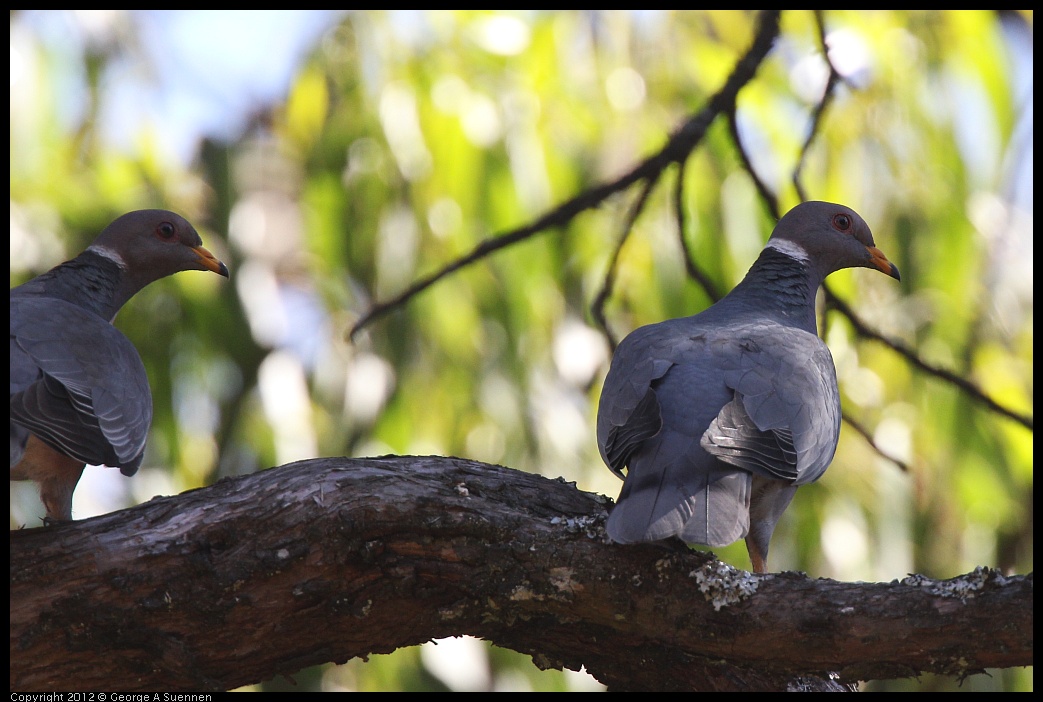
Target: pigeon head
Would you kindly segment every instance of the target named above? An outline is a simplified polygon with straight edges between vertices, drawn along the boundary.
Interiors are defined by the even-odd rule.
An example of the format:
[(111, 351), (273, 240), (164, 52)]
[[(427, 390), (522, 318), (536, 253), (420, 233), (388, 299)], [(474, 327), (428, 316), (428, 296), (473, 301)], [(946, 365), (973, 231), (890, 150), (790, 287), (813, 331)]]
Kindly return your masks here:
[(126, 282), (135, 292), (154, 281), (177, 272), (191, 270), (210, 271), (228, 278), (228, 268), (203, 246), (199, 235), (191, 224), (181, 216), (165, 210), (140, 210), (125, 214), (115, 220), (102, 231), (88, 249), (115, 262), (123, 272)]
[(874, 268), (900, 281), (899, 270), (875, 245), (872, 233), (866, 222), (854, 210), (842, 205), (818, 201), (809, 201), (794, 207), (780, 219), (769, 240), (767, 246), (805, 262), (815, 270), (821, 280), (831, 273), (846, 268), (859, 267)]

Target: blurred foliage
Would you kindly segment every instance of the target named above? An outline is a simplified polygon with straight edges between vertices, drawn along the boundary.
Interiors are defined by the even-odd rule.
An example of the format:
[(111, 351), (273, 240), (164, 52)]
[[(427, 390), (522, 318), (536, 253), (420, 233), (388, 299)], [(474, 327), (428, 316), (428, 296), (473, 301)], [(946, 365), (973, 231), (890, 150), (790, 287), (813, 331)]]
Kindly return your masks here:
[[(232, 271), (232, 281), (190, 272), (156, 283), (129, 303), (116, 322), (141, 351), (152, 383), (156, 418), (143, 471), (132, 481), (100, 467), (84, 474), (73, 510), (81, 517), (315, 455), (440, 454), (465, 456), (575, 481), (580, 488), (615, 496), (620, 486), (599, 459), (592, 426), (610, 349), (589, 316), (636, 187), (555, 228), (457, 272), (347, 341), (344, 334), (362, 313), (498, 233), (524, 225), (587, 187), (612, 180), (661, 147), (673, 129), (715, 92), (751, 43), (755, 15), (737, 11), (372, 11), (332, 14), (278, 100), (258, 101), (232, 136), (203, 134), (187, 159), (173, 153), (155, 119), (127, 119), (176, 106), (134, 103), (162, 92), (163, 30), (177, 12), (17, 13), (11, 15), (11, 286), (77, 254), (114, 216), (131, 209), (162, 206), (185, 214)], [(860, 269), (835, 274), (829, 285), (867, 325), (981, 388), (984, 394), (1024, 416), (1032, 414), (1032, 14), (965, 11), (828, 11), (824, 15), (831, 60), (844, 77), (807, 154), (800, 181), (809, 197), (851, 204), (872, 225), (878, 246), (902, 269), (902, 284)], [(822, 331), (835, 356), (845, 411), (870, 431), (877, 447), (909, 465), (905, 473), (846, 425), (834, 464), (821, 483), (802, 489), (772, 539), (775, 566), (843, 580), (891, 580), (916, 572), (943, 579), (984, 564), (1020, 574), (1033, 571), (1032, 432), (875, 341), (860, 339), (843, 317), (831, 312)], [(755, 169), (786, 210), (798, 202), (792, 178), (827, 76), (813, 13), (787, 10), (773, 52), (738, 98), (738, 130)], [(718, 119), (684, 168), (685, 235), (697, 266), (724, 291), (741, 279), (773, 226), (724, 120)], [(712, 299), (685, 271), (671, 201), (675, 166), (653, 192), (621, 254), (606, 317), (617, 339), (636, 326), (702, 310)], [(465, 644), (453, 662), (475, 674), (456, 682), (424, 647), (301, 673), (296, 689), (584, 689), (590, 679), (533, 667), (526, 655)], [(967, 678), (964, 690), (1032, 689), (1031, 669)], [(12, 525), (35, 524), (41, 511), (31, 491), (12, 483)], [(952, 689), (949, 678), (871, 684), (872, 689)], [(741, 542), (717, 553), (739, 567), (749, 567)], [(119, 86), (132, 77), (155, 91), (137, 94)], [(247, 37), (264, 45), (276, 36)]]

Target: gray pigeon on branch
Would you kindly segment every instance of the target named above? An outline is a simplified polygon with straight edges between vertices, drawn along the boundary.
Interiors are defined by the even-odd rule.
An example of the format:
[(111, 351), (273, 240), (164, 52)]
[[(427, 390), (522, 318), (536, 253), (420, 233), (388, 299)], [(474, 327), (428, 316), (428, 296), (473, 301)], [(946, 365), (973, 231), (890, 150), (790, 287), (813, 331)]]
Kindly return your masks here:
[(110, 224), (82, 254), (10, 291), (10, 479), (37, 481), (49, 523), (71, 520), (72, 495), (86, 464), (118, 467), (124, 475), (133, 475), (141, 464), (152, 417), (152, 399), (144, 366), (133, 344), (110, 323), (122, 306), (147, 284), (177, 272), (189, 270), (211, 271), (228, 278), (228, 268), (204, 247), (193, 225), (175, 213), (161, 210), (144, 210), (127, 213)]
[(838, 444), (841, 416), (838, 387), (831, 353), (817, 334), (814, 296), (827, 275), (844, 268), (871, 267), (899, 280), (899, 270), (875, 246), (870, 228), (858, 214), (843, 205), (807, 201), (784, 215), (744, 280), (720, 301), (696, 315), (636, 328), (616, 349), (599, 403), (596, 435), (603, 460), (625, 482), (607, 523), (608, 536), (617, 543), (653, 541), (675, 536), (690, 544), (723, 546), (745, 537), (754, 572), (766, 572), (770, 539), (777, 523), (799, 486), (815, 481), (827, 470)]

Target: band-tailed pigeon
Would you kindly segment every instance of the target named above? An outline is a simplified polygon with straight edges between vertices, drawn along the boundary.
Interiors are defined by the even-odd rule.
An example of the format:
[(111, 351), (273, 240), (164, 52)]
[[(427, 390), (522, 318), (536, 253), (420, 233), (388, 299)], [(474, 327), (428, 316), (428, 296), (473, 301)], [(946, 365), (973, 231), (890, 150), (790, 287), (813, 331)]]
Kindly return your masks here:
[(207, 270), (228, 277), (228, 268), (203, 247), (197, 231), (181, 216), (164, 210), (144, 210), (127, 213), (110, 224), (82, 254), (10, 291), (10, 459), (12, 480), (35, 480), (39, 485), (48, 523), (71, 520), (72, 495), (86, 463), (118, 467), (125, 476), (134, 474), (141, 463), (152, 416), (152, 399), (144, 366), (133, 344), (110, 323), (124, 303), (151, 282), (183, 270)]
[(843, 205), (807, 201), (784, 215), (744, 280), (720, 301), (696, 315), (644, 326), (630, 333), (616, 349), (601, 395), (596, 427), (602, 459), (625, 483), (606, 524), (610, 538), (619, 544), (679, 537), (687, 543), (723, 546), (745, 537), (754, 572), (766, 572), (770, 537), (798, 487), (818, 479), (828, 467), (838, 444), (841, 416), (836, 375), (830, 352), (816, 333), (815, 296), (826, 275), (850, 267), (875, 268), (899, 280), (899, 271), (875, 246), (870, 228), (858, 214)]

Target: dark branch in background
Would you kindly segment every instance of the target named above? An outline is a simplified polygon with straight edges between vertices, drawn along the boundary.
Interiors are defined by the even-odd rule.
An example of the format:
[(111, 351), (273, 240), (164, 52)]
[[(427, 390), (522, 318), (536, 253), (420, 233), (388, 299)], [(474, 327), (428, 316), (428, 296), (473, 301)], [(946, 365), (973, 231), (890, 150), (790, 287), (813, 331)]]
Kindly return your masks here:
[(792, 181), (802, 202), (807, 201), (807, 195), (800, 180), (800, 176), (811, 144), (817, 135), (823, 116), (834, 96), (834, 89), (837, 83), (843, 81), (843, 77), (835, 68), (829, 56), (828, 47), (826, 42), (824, 21), (821, 10), (814, 10), (814, 14), (822, 56), (829, 70), (828, 79), (821, 98), (812, 116), (812, 122), (810, 130), (800, 151), (799, 159), (792, 175)]
[(599, 185), (572, 198), (528, 225), (483, 241), (469, 253), (416, 282), (390, 300), (376, 304), (355, 323), (348, 334), (349, 339), (374, 320), (403, 305), (412, 298), (449, 274), (478, 261), (499, 250), (552, 228), (565, 225), (579, 213), (598, 205), (615, 193), (623, 191), (635, 182), (659, 176), (669, 164), (686, 160), (717, 115), (733, 108), (739, 90), (752, 79), (779, 33), (779, 11), (764, 10), (760, 12), (754, 41), (746, 55), (739, 61), (723, 87), (711, 97), (706, 106), (692, 117), (674, 133), (661, 150), (615, 181)]
[[(682, 197), (685, 165), (691, 153), (700, 142), (711, 124), (721, 112), (734, 115), (738, 91), (752, 78), (771, 45), (778, 30), (778, 15), (768, 19), (769, 10), (761, 14), (761, 25), (754, 43), (745, 57), (739, 62), (723, 88), (711, 99), (706, 107), (694, 116), (675, 134), (661, 154), (684, 133), (689, 137), (683, 142), (686, 147), (683, 153), (679, 152), (674, 159), (680, 166), (677, 184), (674, 191), (675, 213), (678, 220), (679, 237), (684, 254), (686, 269), (691, 276), (701, 284), (715, 301), (722, 297), (713, 282), (694, 265), (690, 250), (684, 237)], [(619, 242), (611, 257), (603, 285), (592, 304), (591, 311), (596, 322), (608, 339), (612, 350), (616, 347), (616, 340), (608, 327), (604, 314), (604, 306), (611, 291), (619, 255), (646, 200), (662, 172), (662, 168), (648, 176), (644, 190), (632, 209)], [(670, 162), (663, 162), (663, 168)], [(741, 81), (736, 78), (744, 75)]]
[(851, 417), (845, 412), (842, 411), (842, 419), (860, 435), (879, 455), (897, 465), (902, 472), (909, 472), (909, 467), (906, 462), (886, 452), (876, 444), (870, 432), (859, 422)]
[(743, 146), (738, 127), (736, 110), (731, 110), (728, 114), (729, 129), (734, 143), (746, 170), (752, 179), (761, 197), (765, 202), (772, 217), (776, 221), (782, 217), (776, 196), (762, 180), (753, 165), (752, 161)]
[(970, 398), (991, 410), (1015, 421), (1032, 431), (1034, 420), (1032, 416), (1023, 414), (999, 404), (971, 382), (947, 369), (932, 365), (921, 358), (914, 350), (895, 340), (890, 339), (871, 329), (858, 319), (844, 301), (834, 295), (826, 289), (826, 305), (835, 309), (849, 319), (859, 336), (879, 341), (906, 359), (913, 365), (923, 371), (949, 382), (964, 391)]
[(616, 266), (621, 252), (633, 229), (634, 224), (646, 205), (650, 194), (662, 172), (651, 175), (647, 180), (641, 192), (631, 207), (623, 227), (621, 236), (611, 255), (602, 286), (591, 306), (591, 313), (594, 319), (608, 340), (611, 348), (616, 349), (617, 341), (608, 326), (604, 313), (604, 305), (611, 294), (615, 278)]
[[(687, 160), (679, 164), (678, 176), (673, 193), (673, 202), (677, 227), (678, 239), (684, 254), (684, 263), (689, 276), (698, 282), (710, 298), (715, 302), (720, 300), (723, 296), (714, 281), (697, 266), (692, 252), (685, 234), (685, 226), (686, 218), (684, 214), (684, 185)], [(733, 109), (729, 114), (735, 114)]]

